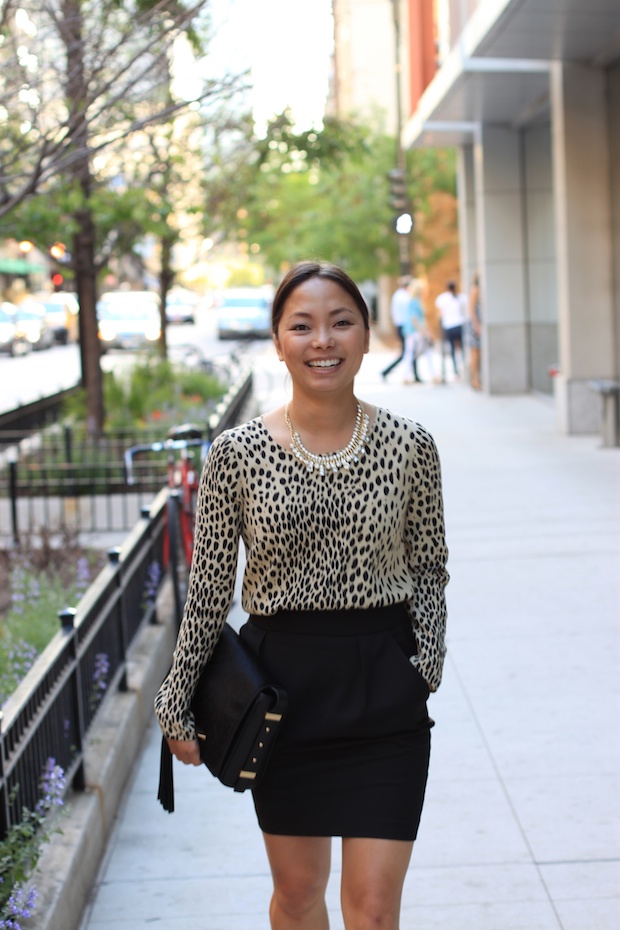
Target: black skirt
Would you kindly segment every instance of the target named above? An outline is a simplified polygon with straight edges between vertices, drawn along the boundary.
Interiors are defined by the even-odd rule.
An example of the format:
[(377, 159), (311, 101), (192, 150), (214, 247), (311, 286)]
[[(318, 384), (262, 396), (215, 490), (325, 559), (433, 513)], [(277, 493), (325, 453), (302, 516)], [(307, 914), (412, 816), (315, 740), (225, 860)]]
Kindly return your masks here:
[(289, 695), (289, 711), (263, 780), (252, 793), (260, 826), (265, 833), (294, 836), (333, 836), (379, 838), (412, 841), (417, 836), (428, 773), (431, 721), (427, 712), (428, 687), (409, 659), (417, 650), (411, 622), (403, 604), (365, 610), (281, 612), (272, 617), (251, 616), (239, 632)]

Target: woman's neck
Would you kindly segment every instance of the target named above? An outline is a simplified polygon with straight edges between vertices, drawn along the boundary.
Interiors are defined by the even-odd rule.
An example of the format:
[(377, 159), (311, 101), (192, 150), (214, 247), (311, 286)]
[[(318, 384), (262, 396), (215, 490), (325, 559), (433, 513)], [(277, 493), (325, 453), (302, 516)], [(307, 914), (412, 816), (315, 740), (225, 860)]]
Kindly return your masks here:
[(346, 445), (350, 439), (355, 426), (358, 406), (358, 402), (353, 392), (343, 398), (336, 399), (330, 395), (310, 397), (295, 391), (289, 406), (289, 414), (295, 431), (299, 433), (307, 446), (317, 453), (330, 452)]

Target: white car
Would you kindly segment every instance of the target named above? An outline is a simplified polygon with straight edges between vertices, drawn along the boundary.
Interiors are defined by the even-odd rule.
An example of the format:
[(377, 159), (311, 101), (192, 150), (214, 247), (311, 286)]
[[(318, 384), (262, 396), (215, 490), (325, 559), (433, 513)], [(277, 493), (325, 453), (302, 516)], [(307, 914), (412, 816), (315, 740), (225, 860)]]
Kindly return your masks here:
[(256, 337), (267, 338), (271, 336), (271, 317), (272, 295), (270, 289), (264, 288), (232, 288), (224, 292), (217, 304), (216, 332), (219, 339), (249, 337)]
[(103, 294), (97, 304), (98, 327), (101, 347), (104, 352), (109, 348), (116, 348), (133, 350), (157, 345), (161, 332), (160, 302), (158, 294), (148, 291), (116, 291)]

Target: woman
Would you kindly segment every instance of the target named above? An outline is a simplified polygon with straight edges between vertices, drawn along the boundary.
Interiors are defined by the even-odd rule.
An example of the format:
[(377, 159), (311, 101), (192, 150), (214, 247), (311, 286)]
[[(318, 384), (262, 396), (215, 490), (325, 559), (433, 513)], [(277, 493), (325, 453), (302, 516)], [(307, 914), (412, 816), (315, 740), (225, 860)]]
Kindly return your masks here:
[(408, 384), (413, 383), (409, 372), (413, 372), (413, 378), (416, 383), (422, 383), (423, 379), (419, 375), (417, 363), (422, 352), (426, 355), (431, 377), (434, 377), (431, 347), (431, 343), (426, 326), (424, 309), (421, 300), (424, 290), (423, 280), (413, 279), (409, 286), (410, 301), (404, 330), (405, 336), (405, 346), (404, 359), (406, 375), (403, 383)]
[(439, 462), (432, 437), (420, 426), (355, 398), (354, 378), (369, 347), (368, 309), (354, 282), (338, 268), (325, 263), (301, 262), (286, 274), (274, 298), (272, 318), (275, 347), (292, 380), (292, 400), (285, 406), (222, 434), (212, 445), (202, 476), (197, 518), (195, 551), (185, 612), (171, 671), (155, 700), (158, 719), (174, 755), (186, 764), (201, 764), (189, 705), (195, 684), (227, 616), (233, 593), (239, 537), (243, 539), (247, 556), (242, 599), (249, 618), (240, 633), (288, 693), (289, 713), (263, 781), (252, 793), (275, 885), (270, 909), (272, 930), (328, 930), (325, 890), (330, 872), (331, 836), (343, 837), (341, 900), (346, 930), (398, 930), (402, 888), (419, 822), (426, 782), (432, 722), (427, 714), (426, 698), (440, 683), (444, 653), (446, 561)]
[(481, 324), (480, 289), (479, 276), (476, 272), (473, 277), (469, 295), (468, 308), (468, 338), (470, 353), (470, 377), (471, 387), (475, 390), (481, 390), (480, 369), (481, 335)]

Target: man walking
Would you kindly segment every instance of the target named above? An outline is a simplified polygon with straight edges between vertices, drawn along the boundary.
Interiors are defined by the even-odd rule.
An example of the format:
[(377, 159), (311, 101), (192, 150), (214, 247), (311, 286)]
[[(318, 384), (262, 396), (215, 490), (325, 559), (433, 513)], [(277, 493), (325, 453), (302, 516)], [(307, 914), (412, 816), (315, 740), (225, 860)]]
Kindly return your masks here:
[(461, 355), (461, 360), (464, 364), (463, 355), (463, 326), (466, 320), (466, 299), (458, 290), (456, 282), (449, 281), (445, 290), (436, 298), (435, 305), (440, 314), (443, 336), (449, 343), (455, 378), (460, 377), (457, 361), (456, 352), (457, 348)]

